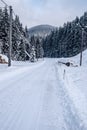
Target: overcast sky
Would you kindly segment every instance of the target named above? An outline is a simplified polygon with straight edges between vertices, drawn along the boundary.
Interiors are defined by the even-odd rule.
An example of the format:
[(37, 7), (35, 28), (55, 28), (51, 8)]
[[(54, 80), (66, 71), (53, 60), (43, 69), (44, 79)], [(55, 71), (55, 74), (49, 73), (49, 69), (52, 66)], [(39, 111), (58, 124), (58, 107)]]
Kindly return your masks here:
[(18, 15), (19, 15), (20, 19), (24, 26), (27, 25), (29, 27), (30, 27), (42, 24), (49, 24), (54, 26), (58, 26), (62, 25), (61, 26), (68, 21), (70, 21), (74, 20), (76, 16), (80, 16), (83, 15), (84, 12), (87, 11), (87, 0), (3, 0), (6, 2), (10, 5), (12, 5), (15, 13)]

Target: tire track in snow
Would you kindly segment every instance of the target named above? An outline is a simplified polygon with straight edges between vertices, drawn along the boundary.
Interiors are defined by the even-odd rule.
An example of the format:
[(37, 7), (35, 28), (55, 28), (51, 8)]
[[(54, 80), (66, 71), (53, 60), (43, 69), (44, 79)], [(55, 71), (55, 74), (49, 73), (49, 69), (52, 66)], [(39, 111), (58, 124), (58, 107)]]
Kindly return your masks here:
[[(70, 99), (65, 88), (61, 83), (59, 79), (57, 69), (58, 69), (55, 65), (55, 60), (47, 60), (45, 64), (43, 66), (39, 67), (35, 70), (30, 72), (27, 72), (19, 77), (8, 83), (6, 87), (6, 85), (3, 87), (7, 89), (2, 89), (0, 92), (0, 103), (2, 102), (3, 104), (3, 97), (4, 99), (4, 105), (5, 103), (7, 104), (3, 106), (5, 110), (2, 116), (0, 116), (1, 120), (0, 121), (0, 130), (59, 130), (85, 130), (84, 126), (80, 126), (81, 121), (80, 120), (78, 116), (72, 101)], [(10, 107), (8, 103), (12, 103)], [(8, 107), (6, 108), (5, 108), (6, 105)], [(16, 84), (14, 83), (17, 82)]]
[(45, 87), (45, 91), (44, 95), (43, 102), (40, 112), (38, 119), (36, 129), (34, 130), (59, 130), (57, 129), (62, 130), (67, 130), (65, 124), (61, 109), (61, 105), (60, 104), (59, 99), (56, 93), (57, 91), (57, 86), (59, 86), (55, 83), (57, 83), (56, 80), (54, 66), (54, 61), (56, 60), (53, 60), (53, 62), (52, 60), (50, 64), (49, 62), (49, 66), (46, 73), (47, 73), (47, 76), (45, 77), (45, 81), (44, 81), (46, 85), (43, 87)]
[[(28, 72), (22, 76), (20, 77), (17, 77), (17, 79), (16, 80), (14, 79), (10, 82), (8, 84), (5, 84), (5, 86), (4, 89), (2, 91), (0, 91), (2, 93), (0, 94), (0, 103), (1, 103), (1, 100), (3, 102), (3, 99), (4, 99), (4, 104), (6, 104), (6, 101), (8, 101), (8, 103), (6, 107), (8, 106), (9, 108), (8, 110), (10, 110), (10, 112), (8, 112), (6, 111), (3, 116), (4, 117), (5, 114), (5, 120), (2, 120), (0, 121), (0, 124), (4, 124), (4, 127), (6, 123), (4, 124), (4, 122), (7, 122), (8, 121), (8, 117), (9, 117), (9, 120), (12, 120), (12, 119), (10, 119), (10, 116), (11, 116), (12, 118), (15, 117), (15, 114), (16, 112), (14, 112), (14, 109), (17, 109), (17, 110), (15, 110), (16, 111), (20, 108), (20, 105), (22, 100), (22, 97), (24, 93), (24, 89), (26, 91), (26, 88), (23, 88), (25, 85), (24, 83), (22, 83), (23, 87), (21, 86), (21, 80), (23, 82), (23, 80), (26, 77), (26, 81), (30, 81), (32, 77), (34, 75), (32, 74), (29, 77), (28, 76), (26, 77), (27, 73), (29, 74), (29, 72)], [(17, 98), (20, 98), (18, 100), (15, 100), (15, 103), (13, 102), (13, 100), (11, 99), (12, 101), (9, 101), (9, 97), (10, 95), (9, 94), (11, 94), (12, 95), (12, 99), (13, 97), (15, 98), (14, 96), (16, 96)], [(23, 90), (22, 90), (23, 92), (20, 93), (20, 91), (23, 88)], [(16, 85), (15, 86), (11, 86), (16, 83)], [(19, 103), (19, 108), (17, 108), (17, 107)], [(14, 113), (10, 115), (10, 113)], [(9, 87), (6, 87), (6, 86), (9, 86)], [(11, 103), (14, 105), (11, 105)], [(10, 107), (11, 107), (11, 110), (10, 110)], [(19, 93), (17, 91), (19, 91)], [(0, 115), (2, 114), (0, 113)], [(29, 79), (30, 78), (30, 80)], [(7, 88), (5, 89), (5, 88)], [(2, 92), (3, 91), (3, 93)], [(3, 93), (5, 93), (3, 94)], [(12, 94), (12, 93), (14, 93)], [(2, 97), (1, 96), (2, 95)], [(2, 110), (0, 109), (0, 110)], [(14, 114), (14, 116), (13, 115)], [(20, 94), (21, 94), (21, 95)], [(7, 99), (8, 99), (8, 100)], [(10, 104), (10, 105), (9, 104)], [(15, 107), (16, 106), (16, 107)], [(7, 110), (7, 109), (6, 109)], [(2, 118), (3, 119), (3, 118)], [(7, 120), (7, 121), (6, 120)], [(9, 123), (8, 124), (9, 124)]]
[[(19, 88), (19, 92), (21, 88), (23, 88), (23, 92), (21, 94), (19, 98), (18, 96), (18, 99), (13, 106), (9, 112), (7, 110), (5, 114), (4, 112), (4, 117), (6, 117), (1, 119), (5, 119), (0, 123), (1, 124), (0, 127), (2, 130), (8, 129), (8, 130), (12, 127), (13, 127), (17, 120), (21, 120), (18, 122), (22, 122), (21, 121), (22, 112), (24, 115), (23, 110), (24, 108), (25, 110), (24, 106), (25, 108), (23, 100), (25, 101), (26, 94), (25, 96), (26, 91), (29, 89), (28, 86), (30, 87), (31, 90), (32, 84), (31, 86), (27, 84), (26, 87), (23, 81), (25, 80), (27, 82), (27, 81), (30, 82), (32, 78), (32, 77), (34, 74), (37, 75), (39, 73), (39, 69), (30, 73), (32, 74), (28, 77), (29, 73), (30, 74), (29, 72), (18, 78), (17, 79), (16, 81), (15, 78), (12, 82), (8, 82), (10, 83), (6, 85), (9, 86), (7, 85), (11, 86), (9, 87), (4, 91), (3, 89), (3, 93), (7, 93), (5, 96), (4, 94), (4, 98), (8, 95), (9, 97), (9, 90), (11, 89), (12, 92), (16, 91), (15, 92), (14, 96), (17, 96), (16, 90), (17, 92)], [(35, 76), (34, 79), (35, 81), (38, 77), (38, 76)], [(14, 83), (16, 83), (16, 85), (14, 86), (11, 85)], [(21, 86), (21, 81), (22, 83), (23, 86)], [(23, 99), (23, 94), (24, 96), (25, 94), (24, 98)], [(12, 94), (11, 91), (10, 94)], [(32, 80), (32, 82), (31, 85), (33, 82)], [(15, 127), (14, 129), (16, 130)], [(11, 130), (13, 130), (12, 128)], [(18, 81), (20, 82), (17, 82)]]

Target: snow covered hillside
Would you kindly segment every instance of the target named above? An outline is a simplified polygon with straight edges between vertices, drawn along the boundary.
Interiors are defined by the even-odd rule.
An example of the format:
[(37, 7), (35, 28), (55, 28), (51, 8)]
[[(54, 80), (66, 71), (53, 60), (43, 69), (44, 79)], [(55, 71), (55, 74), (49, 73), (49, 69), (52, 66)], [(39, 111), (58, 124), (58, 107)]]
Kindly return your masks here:
[(29, 29), (29, 35), (30, 37), (33, 36), (45, 37), (51, 33), (51, 31), (55, 30), (56, 28), (56, 27), (49, 25), (39, 25), (34, 27), (33, 27)]
[[(8, 68), (7, 64), (1, 64), (0, 67), (0, 130), (87, 130), (87, 110), (86, 112), (87, 106), (87, 84), (86, 86), (87, 80), (86, 81), (87, 73), (86, 75), (87, 69), (87, 64), (86, 60), (84, 62), (82, 67), (67, 67), (63, 65), (58, 65), (58, 60), (72, 60), (77, 63), (74, 64), (80, 63), (79, 62), (79, 56), (75, 56), (77, 57), (66, 59), (52, 59), (48, 58), (38, 62), (33, 63), (25, 62), (12, 62), (12, 67)], [(86, 59), (86, 57), (87, 52), (84, 52), (84, 59), (85, 59)]]

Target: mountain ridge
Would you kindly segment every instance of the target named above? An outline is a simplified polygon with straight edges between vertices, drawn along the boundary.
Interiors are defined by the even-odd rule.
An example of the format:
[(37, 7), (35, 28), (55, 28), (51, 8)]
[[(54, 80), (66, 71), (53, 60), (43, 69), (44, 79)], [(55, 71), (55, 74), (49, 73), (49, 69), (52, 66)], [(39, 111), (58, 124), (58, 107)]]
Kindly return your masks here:
[(56, 29), (56, 27), (51, 25), (43, 24), (42, 25), (38, 25), (30, 28), (28, 29), (30, 37), (31, 36), (35, 35), (33, 36), (39, 36), (43, 37), (49, 35), (51, 32), (52, 31)]

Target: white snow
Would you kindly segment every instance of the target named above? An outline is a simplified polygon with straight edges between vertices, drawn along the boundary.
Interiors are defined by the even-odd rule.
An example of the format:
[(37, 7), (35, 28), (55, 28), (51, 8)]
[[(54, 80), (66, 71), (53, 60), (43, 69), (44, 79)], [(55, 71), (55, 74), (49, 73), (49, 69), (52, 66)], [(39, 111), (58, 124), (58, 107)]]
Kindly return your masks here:
[(3, 59), (7, 62), (8, 62), (8, 57), (2, 54), (0, 54), (0, 55), (2, 58)]
[[(65, 58), (59, 59), (64, 62), (69, 61), (73, 62), (73, 63), (78, 65), (78, 67), (67, 67), (63, 65), (59, 65), (60, 67), (59, 73), (60, 75), (61, 80), (62, 78), (62, 83), (65, 85), (68, 92), (69, 96), (72, 100), (72, 102), (73, 102), (78, 114), (80, 119), (81, 119), (81, 125), (84, 125), (87, 129), (87, 57), (86, 59), (87, 55), (87, 50), (83, 52), (83, 60), (81, 68), (79, 65), (80, 59), (80, 55), (74, 56), (76, 57), (69, 58)], [(65, 69), (65, 74), (64, 72)]]
[[(81, 67), (67, 67), (63, 65), (58, 65), (58, 60), (73, 60), (77, 65), (79, 62), (79, 56), (73, 57), (74, 58), (62, 59), (44, 59), (44, 60), (33, 63), (25, 62), (12, 62), (12, 67), (7, 67), (9, 66), (0, 64), (0, 130), (87, 130), (87, 111), (86, 113), (87, 105), (87, 93), (86, 95), (87, 90), (86, 86), (87, 80), (86, 81), (87, 73), (86, 75), (87, 69), (87, 63), (85, 59), (86, 59), (87, 52), (84, 52), (84, 59), (83, 66)], [(65, 68), (65, 73), (64, 71)]]

